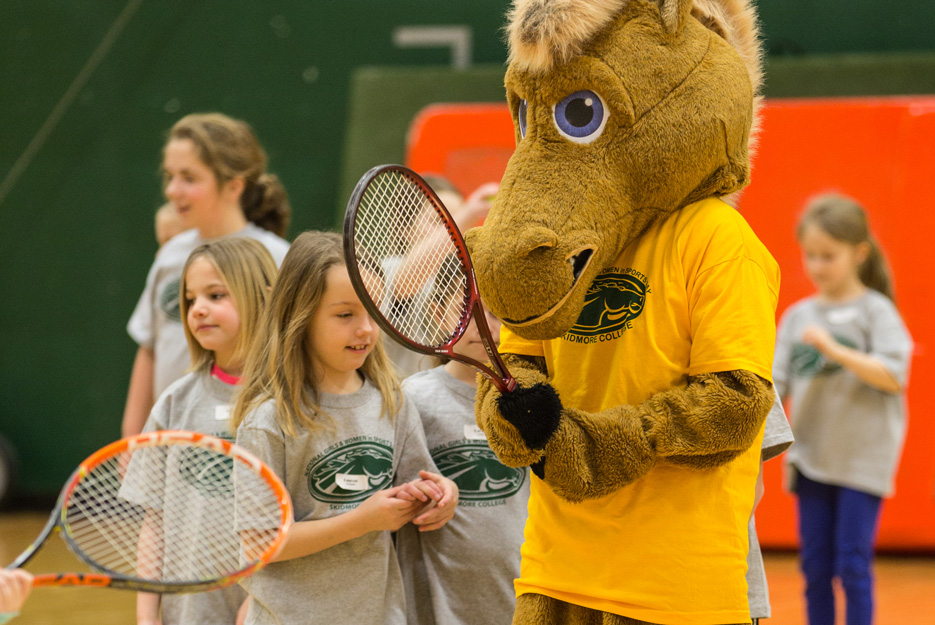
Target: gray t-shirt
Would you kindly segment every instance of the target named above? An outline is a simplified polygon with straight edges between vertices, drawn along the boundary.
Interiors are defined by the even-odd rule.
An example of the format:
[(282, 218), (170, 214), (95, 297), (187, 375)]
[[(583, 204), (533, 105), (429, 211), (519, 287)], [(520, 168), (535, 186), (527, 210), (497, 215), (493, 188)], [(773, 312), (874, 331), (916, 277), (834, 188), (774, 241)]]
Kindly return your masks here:
[[(752, 515), (748, 527), (748, 567), (746, 577), (748, 589), (748, 599), (751, 618), (769, 618), (771, 614), (768, 587), (762, 555), (756, 531), (754, 518)], [(767, 417), (764, 428), (764, 435), (761, 447), (761, 460), (765, 462), (779, 455), (793, 444), (794, 438), (781, 402), (777, 394), (773, 407)]]
[[(272, 400), (247, 415), (237, 432), (236, 442), (263, 460), (282, 478), (293, 500), (295, 519), (301, 521), (333, 517), (348, 512), (377, 491), (418, 478), (419, 470), (437, 471), (428, 452), (419, 417), (412, 403), (404, 399), (402, 409), (393, 419), (381, 414), (382, 397), (375, 387), (367, 381), (359, 391), (345, 395), (321, 394), (320, 405), (333, 419), (333, 430), (301, 431), (295, 436), (287, 436), (278, 424)], [(402, 625), (406, 622), (404, 593), (396, 553), (388, 530), (371, 533), (307, 556), (270, 564), (241, 583), (252, 596), (246, 621), (248, 625), (354, 623), (358, 625)]]
[(779, 326), (773, 373), (775, 387), (781, 398), (791, 398), (792, 428), (797, 442), (787, 455), (787, 477), (793, 490), (795, 470), (815, 481), (846, 487), (880, 496), (893, 494), (895, 475), (905, 436), (906, 424), (904, 393), (891, 394), (873, 388), (839, 365), (824, 359), (816, 349), (801, 342), (802, 332), (807, 325), (816, 324), (830, 332), (839, 343), (870, 355), (882, 362), (903, 388), (907, 382), (913, 342), (893, 302), (878, 292), (868, 289), (860, 298), (841, 304), (825, 304), (811, 296), (795, 304), (785, 312)]
[[(196, 371), (187, 374), (172, 384), (158, 399), (144, 427), (144, 433), (159, 430), (185, 430), (201, 432), (232, 440), (228, 427), (231, 401), (238, 387), (226, 383), (205, 372)], [(162, 625), (186, 625), (195, 623), (207, 625), (231, 625), (235, 622), (238, 609), (247, 596), (243, 589), (236, 585), (219, 590), (192, 594), (163, 594), (161, 600)], [(233, 502), (228, 500), (208, 500), (203, 497), (192, 497), (192, 504), (177, 518), (169, 518), (163, 510), (163, 526), (167, 537), (182, 535), (171, 528), (193, 522), (193, 515), (200, 515), (214, 523), (222, 522), (233, 523)], [(145, 505), (153, 494), (132, 493), (133, 484), (147, 491), (157, 483), (150, 477), (144, 481), (133, 478), (134, 465), (131, 461), (122, 496)], [(167, 560), (184, 562), (185, 554), (193, 552), (193, 545), (184, 545), (168, 539), (165, 545)], [(165, 488), (183, 487), (179, 479), (170, 482), (179, 472), (166, 471)], [(171, 469), (173, 447), (166, 462)]]
[(475, 388), (451, 376), (441, 366), (405, 379), (404, 391), (419, 410), (431, 456), (442, 474), (454, 481), (459, 487), (458, 513), (446, 526), (436, 531), (421, 533), (410, 524), (398, 532), (398, 551), (406, 589), (409, 625), (484, 625), (510, 622), (515, 606), (514, 579), (519, 576), (520, 552), (527, 513), (530, 484), (527, 468), (510, 468), (500, 463), (476, 423), (474, 413)]
[[(154, 386), (153, 397), (158, 398), (171, 383), (183, 375), (190, 365), (190, 356), (182, 325), (179, 292), (182, 270), (189, 255), (195, 248), (208, 241), (200, 237), (197, 229), (191, 229), (172, 238), (159, 250), (147, 276), (145, 287), (128, 323), (127, 331), (138, 345), (154, 351)], [(261, 242), (270, 252), (278, 266), (282, 262), (289, 247), (289, 243), (272, 233), (249, 222), (243, 230), (228, 236), (253, 238)]]

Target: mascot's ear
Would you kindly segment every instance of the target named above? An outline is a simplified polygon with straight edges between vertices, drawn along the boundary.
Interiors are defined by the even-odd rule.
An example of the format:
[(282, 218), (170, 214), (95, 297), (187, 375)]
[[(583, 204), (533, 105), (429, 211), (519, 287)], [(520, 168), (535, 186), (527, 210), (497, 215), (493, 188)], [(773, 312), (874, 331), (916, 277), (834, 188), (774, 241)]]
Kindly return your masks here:
[[(735, 49), (743, 61), (747, 69), (754, 95), (753, 114), (748, 143), (748, 153), (751, 163), (756, 151), (760, 124), (760, 110), (762, 105), (763, 55), (757, 17), (751, 0), (694, 0), (690, 14), (707, 28), (722, 38)], [(729, 204), (736, 205), (739, 199), (739, 191), (722, 198)]]
[(754, 8), (749, 0), (694, 0), (691, 9), (691, 15), (707, 28), (725, 40), (739, 53), (748, 70), (754, 94), (759, 95), (762, 83), (762, 51), (757, 20)]
[(691, 13), (693, 0), (658, 0), (660, 13), (665, 31), (670, 34), (678, 34)]

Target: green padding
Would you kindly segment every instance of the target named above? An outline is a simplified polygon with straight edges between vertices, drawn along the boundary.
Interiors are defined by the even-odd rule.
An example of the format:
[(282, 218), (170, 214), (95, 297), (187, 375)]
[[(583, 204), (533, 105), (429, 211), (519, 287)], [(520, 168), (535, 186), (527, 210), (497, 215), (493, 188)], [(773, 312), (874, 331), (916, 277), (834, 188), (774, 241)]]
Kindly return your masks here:
[(799, 58), (775, 57), (768, 59), (765, 95), (769, 97), (816, 97), (872, 95), (935, 94), (935, 53), (895, 53), (883, 55), (856, 54), (850, 55), (817, 55)]
[[(348, 124), (336, 218), (336, 224), (342, 221), (347, 201), (357, 180), (372, 166), (387, 163), (402, 163), (405, 157), (405, 135), (413, 118), (426, 105), (438, 102), (505, 102), (503, 83), (504, 66), (477, 66), (464, 72), (446, 68), (392, 68), (368, 67), (359, 69), (352, 75), (349, 100)], [(895, 53), (876, 55), (819, 55), (793, 58), (775, 57), (767, 59), (765, 96), (773, 98), (916, 94), (935, 93), (935, 53)]]
[(352, 75), (349, 97), (349, 110), (342, 172), (338, 200), (336, 223), (342, 223), (347, 201), (357, 181), (367, 170), (376, 165), (390, 163), (403, 163), (405, 156), (405, 135), (413, 118), (424, 106), (439, 102), (506, 102), (503, 84), (505, 65), (487, 65), (459, 71), (444, 67), (367, 67), (359, 69)]

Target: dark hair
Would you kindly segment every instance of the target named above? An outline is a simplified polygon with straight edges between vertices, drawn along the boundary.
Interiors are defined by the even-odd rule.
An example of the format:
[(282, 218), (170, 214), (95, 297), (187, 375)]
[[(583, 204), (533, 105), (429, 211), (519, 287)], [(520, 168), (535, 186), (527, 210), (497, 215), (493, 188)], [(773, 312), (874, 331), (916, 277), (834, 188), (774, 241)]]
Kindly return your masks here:
[(219, 185), (240, 176), (244, 181), (244, 191), (239, 199), (245, 219), (284, 238), (291, 216), (291, 211), (286, 190), (275, 175), (266, 172), (267, 157), (249, 124), (241, 120), (234, 119), (220, 113), (189, 114), (177, 122), (169, 131), (168, 140), (185, 139), (192, 141), (200, 159), (214, 173)]
[(867, 258), (858, 270), (859, 279), (866, 287), (876, 290), (895, 302), (890, 268), (880, 247), (871, 233), (865, 209), (855, 199), (836, 193), (828, 193), (815, 196), (810, 199), (798, 224), (796, 232), (797, 238), (801, 239), (806, 226), (814, 224), (834, 239), (852, 245), (868, 242), (870, 251)]

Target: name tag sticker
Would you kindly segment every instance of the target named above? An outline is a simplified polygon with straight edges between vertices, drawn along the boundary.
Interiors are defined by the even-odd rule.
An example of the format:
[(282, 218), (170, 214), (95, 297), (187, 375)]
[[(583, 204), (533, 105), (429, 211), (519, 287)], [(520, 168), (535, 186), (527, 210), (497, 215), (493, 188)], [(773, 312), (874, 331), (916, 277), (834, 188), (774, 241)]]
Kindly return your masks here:
[(464, 437), (469, 440), (487, 440), (485, 433), (475, 424), (464, 424)]
[(369, 481), (366, 475), (358, 475), (337, 473), (335, 480), (337, 485), (344, 490), (353, 491), (366, 491), (369, 487)]
[(215, 417), (214, 417), (216, 421), (228, 421), (230, 417), (230, 407), (225, 405), (221, 405), (215, 407)]
[(828, 311), (827, 316), (828, 322), (835, 325), (839, 325), (852, 322), (858, 318), (859, 313), (856, 307), (847, 307), (849, 308), (836, 309)]

